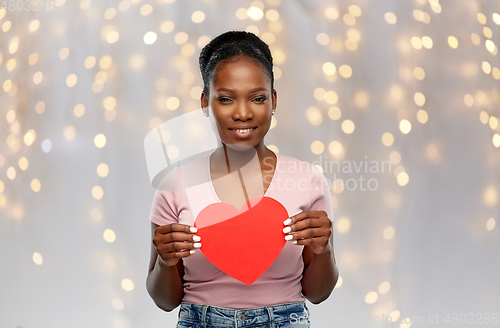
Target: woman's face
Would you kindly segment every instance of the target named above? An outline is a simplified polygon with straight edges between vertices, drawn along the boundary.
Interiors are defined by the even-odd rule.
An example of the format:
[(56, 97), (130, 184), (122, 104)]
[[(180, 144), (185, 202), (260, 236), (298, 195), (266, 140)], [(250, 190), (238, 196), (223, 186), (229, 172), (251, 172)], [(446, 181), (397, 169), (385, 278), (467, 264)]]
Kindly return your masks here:
[[(261, 143), (270, 128), (272, 114), (272, 110), (276, 108), (277, 100), (277, 94), (275, 90), (271, 90), (271, 83), (264, 69), (260, 64), (245, 56), (231, 57), (229, 62), (222, 63), (217, 67), (213, 81), (210, 87), (209, 100), (203, 92), (201, 98), (202, 107), (211, 106), (212, 111), (209, 115), (214, 116), (222, 143), (226, 145), (235, 144), (245, 144), (257, 148)], [(242, 128), (251, 128), (251, 131), (236, 131)]]

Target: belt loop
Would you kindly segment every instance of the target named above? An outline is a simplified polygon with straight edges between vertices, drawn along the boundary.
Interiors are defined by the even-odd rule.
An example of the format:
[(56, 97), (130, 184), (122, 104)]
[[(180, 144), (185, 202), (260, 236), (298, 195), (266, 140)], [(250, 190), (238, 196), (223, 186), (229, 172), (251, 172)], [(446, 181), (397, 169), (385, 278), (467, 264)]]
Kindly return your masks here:
[(269, 318), (270, 318), (269, 321), (270, 327), (274, 327), (274, 314), (272, 308), (272, 306), (266, 306), (266, 308), (268, 312)]
[(208, 309), (208, 305), (203, 305), (202, 311), (202, 315), (201, 319), (202, 323), (202, 327), (206, 327), (206, 314)]

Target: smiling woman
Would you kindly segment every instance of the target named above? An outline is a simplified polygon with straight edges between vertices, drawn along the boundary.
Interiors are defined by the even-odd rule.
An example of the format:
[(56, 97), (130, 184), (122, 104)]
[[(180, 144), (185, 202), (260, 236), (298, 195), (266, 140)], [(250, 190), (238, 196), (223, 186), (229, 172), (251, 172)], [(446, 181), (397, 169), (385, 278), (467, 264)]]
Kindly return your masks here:
[[(198, 185), (178, 191), (156, 190), (150, 217), (152, 228), (152, 245), (147, 290), (160, 309), (171, 311), (180, 305), (178, 327), (292, 327), (296, 328), (309, 327), (309, 311), (304, 300), (319, 304), (329, 297), (338, 279), (338, 271), (333, 250), (333, 208), (326, 178), (314, 165), (275, 152), (266, 147), (264, 141), (277, 106), (277, 93), (274, 88), (273, 61), (269, 47), (254, 34), (242, 31), (230, 31), (216, 37), (202, 49), (199, 60), (204, 86), (200, 99), (204, 114), (213, 123), (219, 136), (219, 147), (210, 155), (177, 168), (172, 173), (185, 183), (194, 175), (204, 176), (211, 183)], [(242, 279), (241, 270), (228, 270), (223, 263), (214, 261), (201, 239), (202, 230), (194, 227), (209, 208), (237, 208), (227, 235), (219, 235), (220, 254), (237, 254), (261, 267), (263, 262), (268, 263), (252, 282)], [(214, 214), (217, 224), (229, 222), (221, 211)], [(308, 188), (288, 187), (297, 185), (297, 181), (306, 181)], [(234, 235), (240, 236), (241, 230), (232, 230), (246, 226), (240, 242)], [(280, 217), (261, 213), (263, 205), (268, 213), (279, 213)], [(246, 261), (243, 269), (255, 271)], [(280, 187), (283, 180), (285, 188)]]

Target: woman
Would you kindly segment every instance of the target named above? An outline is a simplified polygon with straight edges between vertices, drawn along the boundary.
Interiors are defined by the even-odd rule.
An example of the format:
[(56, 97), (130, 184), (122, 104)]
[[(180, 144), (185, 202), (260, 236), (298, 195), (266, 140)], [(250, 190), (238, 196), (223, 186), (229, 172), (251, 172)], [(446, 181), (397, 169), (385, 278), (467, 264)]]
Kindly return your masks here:
[[(158, 307), (168, 312), (180, 305), (178, 327), (309, 327), (309, 311), (305, 303), (306, 297), (312, 304), (319, 304), (329, 297), (338, 279), (338, 273), (333, 250), (333, 211), (329, 190), (325, 189), (326, 177), (311, 164), (276, 153), (265, 146), (264, 141), (276, 109), (277, 99), (272, 68), (272, 57), (268, 46), (254, 34), (242, 31), (229, 31), (216, 37), (202, 49), (199, 60), (204, 86), (201, 96), (201, 104), (205, 116), (215, 121), (222, 146), (205, 158), (194, 161), (185, 167), (174, 172), (182, 182), (192, 174), (203, 172), (211, 183), (199, 185), (189, 199), (186, 191), (156, 191), (150, 217), (152, 224), (152, 238), (151, 259), (147, 281), (148, 292)], [(283, 224), (286, 242), (281, 252), (268, 269), (252, 285), (245, 284), (222, 271), (210, 262), (199, 249), (204, 241), (195, 233), (194, 220), (204, 206), (219, 202), (229, 203), (239, 209), (251, 199), (261, 196), (270, 197), (280, 202), (291, 216)], [(245, 183), (238, 185), (242, 175), (231, 174), (241, 169), (253, 157), (258, 158), (259, 170), (247, 170)], [(266, 224), (258, 228), (265, 232)]]

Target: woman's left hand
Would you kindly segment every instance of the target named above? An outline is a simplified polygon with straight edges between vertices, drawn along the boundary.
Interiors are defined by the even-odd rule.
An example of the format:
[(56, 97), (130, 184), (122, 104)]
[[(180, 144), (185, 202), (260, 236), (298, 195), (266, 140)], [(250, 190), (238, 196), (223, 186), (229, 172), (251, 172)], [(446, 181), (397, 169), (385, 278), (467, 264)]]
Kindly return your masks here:
[(333, 246), (329, 244), (330, 237), (333, 233), (332, 228), (332, 223), (325, 211), (304, 211), (296, 215), (295, 215), (284, 221), (286, 226), (282, 231), (288, 235), (284, 238), (294, 243), (300, 245), (309, 245), (314, 254), (322, 254), (328, 251)]

